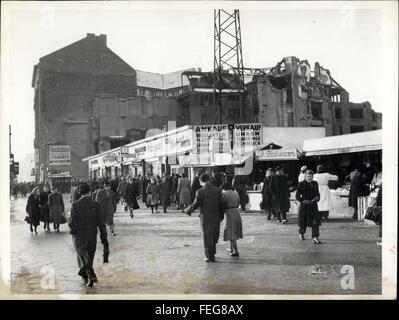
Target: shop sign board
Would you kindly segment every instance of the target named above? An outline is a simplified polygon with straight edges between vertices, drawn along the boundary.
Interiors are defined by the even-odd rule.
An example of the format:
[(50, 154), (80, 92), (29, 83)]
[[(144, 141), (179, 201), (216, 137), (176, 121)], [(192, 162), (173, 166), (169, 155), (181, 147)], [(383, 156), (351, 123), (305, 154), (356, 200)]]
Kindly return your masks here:
[(193, 131), (190, 129), (184, 131), (173, 134), (169, 136), (165, 137), (165, 149), (166, 154), (177, 154), (186, 152), (192, 149), (193, 145)]
[(233, 153), (234, 157), (247, 155), (260, 148), (262, 144), (262, 137), (263, 129), (261, 123), (250, 123), (248, 124), (234, 124), (233, 131)]
[(71, 165), (71, 158), (70, 145), (49, 145), (49, 165), (52, 166), (60, 166)]
[(298, 158), (298, 153), (297, 149), (293, 148), (291, 149), (280, 149), (266, 150), (262, 150), (256, 151), (256, 156), (258, 160), (263, 161), (284, 160), (297, 160)]
[(162, 156), (164, 154), (164, 150), (165, 138), (157, 138), (157, 139), (150, 141), (149, 140), (146, 144), (145, 158), (149, 158)]
[(226, 153), (230, 153), (230, 134), (228, 125), (200, 125), (193, 127), (194, 136), (193, 147), (193, 164), (211, 164), (212, 160), (212, 154), (218, 153), (219, 154)]

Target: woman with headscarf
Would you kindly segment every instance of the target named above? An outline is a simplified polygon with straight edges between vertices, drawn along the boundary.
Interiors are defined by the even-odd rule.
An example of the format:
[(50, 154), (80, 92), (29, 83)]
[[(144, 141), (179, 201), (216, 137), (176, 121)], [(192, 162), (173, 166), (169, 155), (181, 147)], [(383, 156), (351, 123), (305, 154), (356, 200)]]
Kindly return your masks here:
[(34, 231), (37, 235), (38, 234), (37, 230), (37, 226), (40, 225), (40, 191), (39, 187), (34, 187), (28, 198), (26, 208), (26, 212), (29, 216), (30, 220), (30, 231), (33, 232), (33, 228), (34, 226)]
[(327, 171), (326, 173), (323, 165), (317, 165), (317, 172), (312, 179), (317, 182), (319, 187), (320, 199), (318, 203), (318, 210), (320, 214), (321, 218), (328, 219), (329, 213), (331, 206), (331, 197), (330, 190), (328, 184), (329, 181), (338, 181), (338, 176), (329, 174)]
[(222, 198), (223, 208), (226, 216), (224, 228), (224, 241), (230, 241), (231, 257), (238, 257), (239, 255), (237, 244), (237, 240), (244, 237), (243, 236), (242, 221), (239, 208), (240, 202), (240, 198), (237, 192), (232, 190), (232, 185), (226, 181), (222, 186), (223, 191), (222, 194)]

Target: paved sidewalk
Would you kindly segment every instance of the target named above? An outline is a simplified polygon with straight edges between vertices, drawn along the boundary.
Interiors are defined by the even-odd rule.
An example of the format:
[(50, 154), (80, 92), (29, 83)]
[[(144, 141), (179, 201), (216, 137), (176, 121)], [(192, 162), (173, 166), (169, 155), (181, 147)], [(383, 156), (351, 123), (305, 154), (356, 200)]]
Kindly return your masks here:
[[(86, 288), (77, 274), (77, 262), (67, 225), (61, 225), (61, 233), (43, 231), (41, 224), (38, 235), (31, 235), (28, 225), (23, 221), (26, 198), (11, 201), (11, 253), (12, 293), (132, 294), (381, 294), (381, 249), (375, 244), (378, 237), (378, 226), (354, 221), (345, 216), (333, 217), (321, 226), (321, 245), (315, 245), (311, 239), (309, 229), (306, 241), (299, 241), (296, 215), (289, 215), (289, 224), (283, 225), (266, 219), (262, 213), (246, 213), (242, 215), (245, 238), (239, 241), (240, 258), (231, 258), (227, 249), (229, 245), (221, 240), (217, 247), (217, 263), (205, 263), (198, 216), (196, 212), (190, 217), (176, 210), (170, 210), (165, 214), (152, 215), (141, 203), (142, 209), (136, 211), (133, 219), (119, 207), (114, 219), (116, 237), (109, 236), (111, 253), (108, 264), (102, 264), (102, 244), (98, 243), (95, 268), (99, 281), (93, 288)], [(341, 273), (344, 264), (354, 267), (354, 289), (343, 290), (340, 280), (346, 275)], [(53, 289), (46, 280), (53, 274), (55, 280)], [(69, 201), (69, 195), (64, 195), (65, 201)]]

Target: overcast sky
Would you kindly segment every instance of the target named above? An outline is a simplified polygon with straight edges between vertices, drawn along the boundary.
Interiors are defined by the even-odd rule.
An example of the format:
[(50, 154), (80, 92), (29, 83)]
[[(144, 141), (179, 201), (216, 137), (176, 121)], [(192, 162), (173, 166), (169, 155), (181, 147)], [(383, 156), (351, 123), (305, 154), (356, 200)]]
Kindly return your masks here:
[[(222, 6), (205, 2), (190, 4), (182, 2), (149, 4), (104, 2), (99, 4), (91, 3), (34, 3), (2, 2), (2, 95), (2, 111), (7, 110), (13, 130), (13, 151), (18, 161), (28, 153), (33, 153), (34, 125), (33, 99), (34, 93), (31, 83), (33, 66), (38, 63), (39, 58), (85, 37), (86, 33), (107, 34), (108, 47), (135, 69), (163, 73), (199, 66), (205, 71), (211, 70), (213, 65), (213, 10)], [(316, 61), (329, 70), (334, 79), (348, 91), (352, 102), (370, 101), (375, 110), (382, 112), (387, 106), (383, 99), (385, 82), (390, 80), (383, 74), (391, 67), (384, 64), (384, 37), (388, 29), (397, 26), (397, 6), (396, 2), (314, 3), (307, 2), (295, 3), (290, 2), (276, 3), (235, 3), (231, 5), (223, 1), (223, 7), (240, 9), (244, 66), (249, 67), (272, 67), (285, 56), (295, 56), (309, 61), (312, 67)]]

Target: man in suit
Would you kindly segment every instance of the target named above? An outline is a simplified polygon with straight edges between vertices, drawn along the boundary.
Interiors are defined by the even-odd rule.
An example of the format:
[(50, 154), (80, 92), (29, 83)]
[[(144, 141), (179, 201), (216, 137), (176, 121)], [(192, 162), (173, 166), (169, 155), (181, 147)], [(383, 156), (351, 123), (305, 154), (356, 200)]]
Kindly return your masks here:
[(216, 246), (218, 242), (220, 230), (220, 224), (223, 219), (222, 200), (222, 193), (221, 189), (211, 184), (209, 175), (205, 173), (200, 176), (200, 182), (203, 187), (196, 192), (196, 196), (194, 201), (184, 212), (189, 215), (198, 208), (200, 208), (200, 219), (203, 236), (205, 251), (205, 262), (215, 262)]
[(94, 282), (97, 282), (97, 278), (93, 266), (93, 262), (96, 250), (97, 240), (97, 228), (100, 232), (101, 241), (104, 246), (104, 253), (109, 253), (106, 228), (104, 222), (100, 205), (97, 201), (92, 200), (90, 194), (90, 186), (84, 183), (79, 186), (79, 193), (81, 194), (81, 198), (73, 203), (71, 209), (71, 215), (69, 223), (70, 231), (72, 235), (74, 246), (77, 253), (79, 270), (78, 274), (84, 279), (88, 286), (92, 287)]

